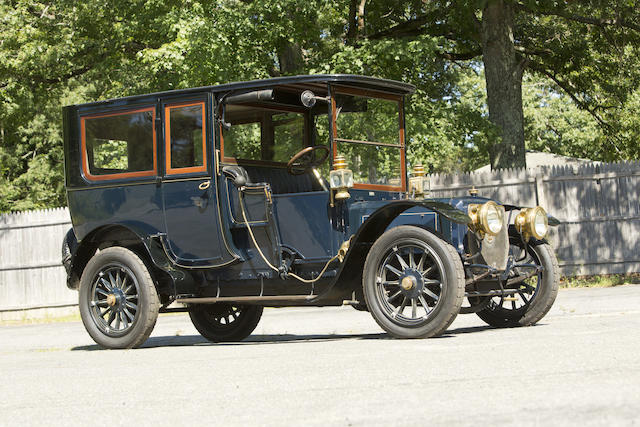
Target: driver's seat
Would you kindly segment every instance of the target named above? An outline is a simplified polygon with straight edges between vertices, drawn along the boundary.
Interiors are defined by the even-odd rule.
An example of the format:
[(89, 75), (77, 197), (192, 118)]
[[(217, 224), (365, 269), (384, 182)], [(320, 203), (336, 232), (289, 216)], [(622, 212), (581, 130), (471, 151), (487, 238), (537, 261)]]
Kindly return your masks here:
[(287, 172), (286, 168), (281, 168), (265, 166), (246, 165), (242, 165), (248, 176), (248, 182), (255, 183), (269, 183), (274, 194), (296, 193), (318, 191), (324, 191), (311, 172), (300, 175), (292, 175)]

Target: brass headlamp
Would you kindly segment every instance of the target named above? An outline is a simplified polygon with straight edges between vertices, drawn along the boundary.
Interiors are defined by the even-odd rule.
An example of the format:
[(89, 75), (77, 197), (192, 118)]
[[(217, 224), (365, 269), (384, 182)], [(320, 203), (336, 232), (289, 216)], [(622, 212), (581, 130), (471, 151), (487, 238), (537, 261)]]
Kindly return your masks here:
[(546, 237), (549, 228), (548, 223), (548, 217), (546, 211), (540, 206), (533, 208), (526, 208), (522, 209), (515, 218), (514, 223), (516, 230), (523, 235), (526, 241), (531, 237), (540, 240)]
[(353, 187), (353, 174), (351, 170), (347, 168), (347, 165), (345, 157), (341, 155), (336, 155), (334, 162), (334, 170), (330, 171), (329, 175), (330, 187), (332, 191), (335, 190), (336, 192), (334, 196), (336, 200), (345, 200), (351, 197), (350, 196), (348, 189)]
[(425, 194), (428, 193), (428, 189), (429, 179), (425, 175), (425, 170), (422, 164), (416, 164), (413, 169), (413, 176), (409, 178), (409, 194), (414, 196), (413, 197), (419, 200), (424, 198)]
[(472, 229), (481, 235), (488, 234), (494, 236), (500, 233), (504, 225), (504, 207), (499, 205), (492, 201), (489, 201), (483, 204), (470, 204), (468, 208), (468, 214), (472, 221), (471, 226)]

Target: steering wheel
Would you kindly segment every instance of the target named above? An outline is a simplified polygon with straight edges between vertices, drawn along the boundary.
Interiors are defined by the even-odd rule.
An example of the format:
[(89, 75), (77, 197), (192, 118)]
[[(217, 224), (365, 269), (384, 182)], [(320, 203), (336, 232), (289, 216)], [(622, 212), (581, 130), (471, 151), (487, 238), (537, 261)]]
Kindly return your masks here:
[[(328, 147), (321, 145), (317, 145), (304, 148), (292, 157), (287, 164), (287, 172), (292, 175), (302, 175), (321, 164), (328, 158), (329, 152)], [(320, 152), (324, 152), (321, 155)]]

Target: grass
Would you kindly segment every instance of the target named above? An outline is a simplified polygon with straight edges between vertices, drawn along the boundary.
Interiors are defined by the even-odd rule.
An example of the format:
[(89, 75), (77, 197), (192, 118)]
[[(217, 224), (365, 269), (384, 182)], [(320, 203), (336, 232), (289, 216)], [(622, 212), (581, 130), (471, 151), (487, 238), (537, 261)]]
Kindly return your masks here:
[[(0, 320), (0, 326), (24, 325), (37, 324), (47, 324), (78, 321), (82, 321), (79, 313), (74, 314), (56, 317), (54, 316), (49, 316), (42, 318), (27, 318), (25, 313), (22, 318), (12, 320)], [(159, 316), (166, 316), (183, 315), (186, 313), (179, 312), (175, 313), (160, 313)]]
[(630, 274), (613, 274), (605, 275), (583, 276), (566, 276), (561, 278), (560, 284), (560, 288), (598, 287), (611, 287), (629, 284), (640, 284), (640, 273), (632, 273)]
[(45, 324), (66, 322), (79, 321), (81, 320), (79, 313), (70, 315), (56, 317), (52, 316), (48, 316), (43, 318), (26, 318), (26, 313), (23, 318), (12, 320), (0, 320), (0, 326), (22, 325), (37, 324)]

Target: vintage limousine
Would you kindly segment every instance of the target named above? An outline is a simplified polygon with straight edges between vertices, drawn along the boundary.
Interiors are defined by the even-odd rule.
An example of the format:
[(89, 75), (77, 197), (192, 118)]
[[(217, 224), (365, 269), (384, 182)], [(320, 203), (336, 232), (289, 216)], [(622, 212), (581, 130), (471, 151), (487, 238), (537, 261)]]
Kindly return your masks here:
[(198, 332), (213, 342), (243, 340), (256, 328), (265, 306), (326, 306), (347, 304), (370, 312), (379, 325), (392, 336), (403, 338), (433, 337), (443, 333), (460, 312), (475, 313), (495, 327), (536, 324), (548, 311), (557, 295), (559, 277), (557, 261), (545, 237), (554, 220), (542, 207), (517, 207), (474, 195), (444, 199), (428, 199), (428, 182), (422, 165), (407, 165), (403, 102), (415, 87), (405, 83), (355, 75), (312, 75), (279, 78), (149, 94), (65, 107), (63, 111), (66, 189), (73, 227), (64, 239), (62, 251), (70, 288), (79, 290), (79, 305), (84, 326), (96, 343), (108, 348), (130, 348), (142, 345), (151, 333), (159, 312), (187, 310)]

